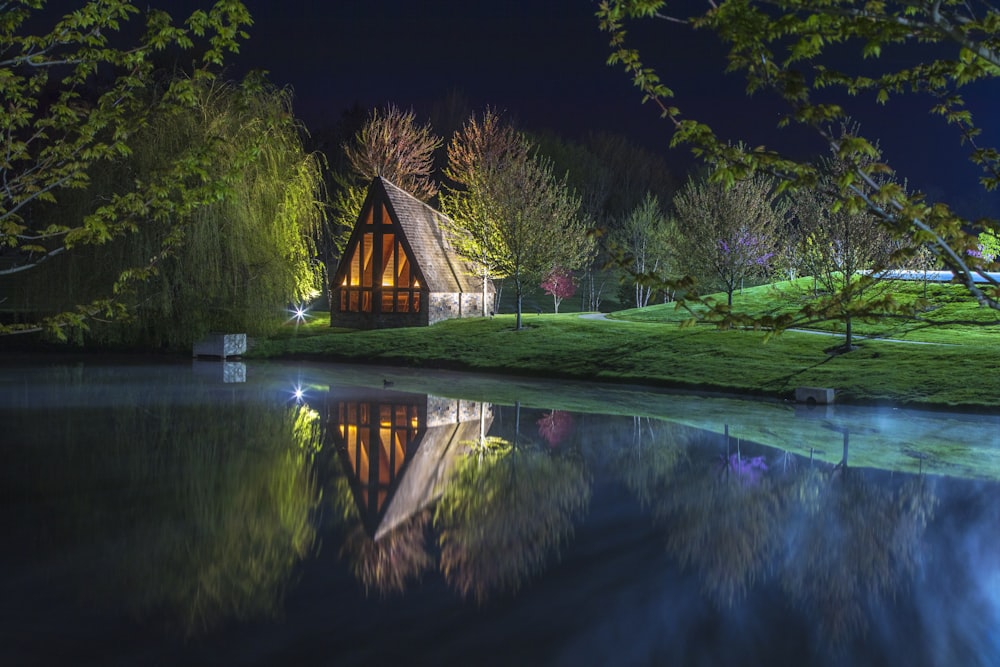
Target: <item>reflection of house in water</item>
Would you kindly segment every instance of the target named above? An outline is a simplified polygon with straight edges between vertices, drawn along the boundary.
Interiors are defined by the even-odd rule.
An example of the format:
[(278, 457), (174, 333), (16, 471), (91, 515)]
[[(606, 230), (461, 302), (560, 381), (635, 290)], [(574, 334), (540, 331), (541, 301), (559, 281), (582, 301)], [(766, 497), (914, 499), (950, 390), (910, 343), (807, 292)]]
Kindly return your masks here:
[(368, 533), (377, 541), (410, 516), (425, 508), (440, 496), (448, 472), (463, 443), (480, 439), (489, 430), (493, 417), (490, 404), (398, 392), (372, 392), (366, 395), (331, 396), (327, 405), (327, 430), (335, 440), (339, 456), (349, 475), (353, 494)]

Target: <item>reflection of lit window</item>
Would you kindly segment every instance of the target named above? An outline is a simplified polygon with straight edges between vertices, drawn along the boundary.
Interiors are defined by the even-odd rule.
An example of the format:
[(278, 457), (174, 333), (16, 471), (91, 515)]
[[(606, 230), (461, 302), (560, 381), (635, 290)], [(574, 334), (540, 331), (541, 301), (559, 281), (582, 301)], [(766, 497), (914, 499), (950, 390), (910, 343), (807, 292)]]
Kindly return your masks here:
[(347, 461), (363, 502), (370, 509), (380, 511), (391, 489), (402, 470), (417, 440), (420, 420), (416, 405), (385, 403), (353, 402), (341, 402), (339, 406), (339, 423), (336, 430), (344, 440), (342, 444), (347, 456)]

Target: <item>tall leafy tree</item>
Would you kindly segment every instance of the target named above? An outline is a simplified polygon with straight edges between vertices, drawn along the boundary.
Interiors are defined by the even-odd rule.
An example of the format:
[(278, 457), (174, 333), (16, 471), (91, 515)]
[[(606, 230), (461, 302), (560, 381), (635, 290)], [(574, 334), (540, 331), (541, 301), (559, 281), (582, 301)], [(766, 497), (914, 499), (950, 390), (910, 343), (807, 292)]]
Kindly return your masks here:
[(676, 273), (675, 262), (677, 255), (675, 248), (678, 238), (676, 223), (662, 212), (658, 198), (648, 191), (645, 197), (625, 218), (613, 234), (612, 239), (628, 259), (630, 274), (634, 276), (635, 300), (636, 307), (644, 307), (648, 304), (656, 289), (657, 280), (646, 280), (649, 275), (668, 275)]
[(736, 182), (728, 189), (724, 184), (704, 178), (699, 180), (692, 178), (673, 200), (681, 235), (680, 248), (687, 270), (719, 284), (727, 294), (727, 306), (731, 310), (733, 293), (747, 280), (758, 279), (766, 274), (776, 245), (776, 236), (787, 210), (787, 205), (779, 201), (774, 179), (759, 174)]
[(131, 234), (55, 260), (33, 272), (24, 285), (37, 307), (58, 308), (94, 297), (106, 281), (117, 281), (117, 297), (132, 313), (128, 321), (114, 327), (93, 326), (92, 335), (108, 341), (175, 347), (186, 346), (210, 330), (242, 331), (263, 336), (280, 324), (286, 305), (307, 299), (319, 290), (322, 271), (313, 261), (312, 232), (321, 224), (324, 214), (322, 165), (317, 155), (305, 153), (291, 108), (290, 91), (275, 89), (253, 76), (241, 85), (206, 82), (193, 84), (194, 108), (154, 117), (128, 141), (129, 155), (91, 176), (89, 187), (59, 207), (37, 210), (40, 222), (80, 216), (97, 200), (125, 195), (131, 181), (154, 181), (162, 165), (186, 156), (193, 146), (211, 146), (212, 159), (201, 164), (206, 181), (220, 183), (220, 196), (213, 202), (174, 211), (168, 219), (149, 218)]
[(615, 239), (622, 223), (649, 192), (661, 201), (669, 201), (676, 192), (675, 180), (663, 157), (618, 135), (594, 132), (578, 143), (547, 134), (538, 138), (539, 153), (552, 159), (555, 172), (566, 175), (567, 183), (581, 199), (581, 214), (589, 226), (607, 232), (597, 238), (597, 246), (590, 262), (581, 268), (582, 310), (599, 311), (604, 288), (617, 272), (608, 259), (613, 250), (607, 241)]
[[(197, 10), (179, 27), (163, 10), (145, 10), (145, 28), (131, 44), (121, 35), (137, 33), (129, 24), (141, 11), (128, 0), (90, 0), (54, 22), (44, 10), (45, 0), (4, 2), (0, 18), (0, 149), (5, 157), (0, 163), (0, 281), (35, 269), (72, 250), (87, 246), (99, 246), (131, 233), (149, 220), (179, 220), (188, 212), (222, 196), (223, 184), (205, 169), (216, 158), (219, 145), (190, 146), (144, 180), (134, 179), (113, 195), (99, 200), (82, 216), (38, 223), (32, 207), (55, 204), (69, 191), (86, 188), (98, 169), (131, 153), (129, 139), (152, 119), (189, 109), (196, 103), (195, 87), (213, 79), (226, 54), (235, 51), (251, 20), (246, 8), (237, 0), (219, 0), (207, 10)], [(120, 317), (127, 308), (115, 295), (118, 284), (144, 274), (136, 272), (106, 284), (100, 297), (43, 319), (0, 325), (0, 333), (46, 330), (62, 337), (67, 326), (83, 326), (90, 317)], [(187, 77), (171, 79), (152, 101), (148, 95), (157, 55), (168, 49), (192, 49), (197, 44), (200, 54)], [(156, 263), (156, 257), (148, 257), (146, 269)]]
[[(844, 352), (853, 348), (853, 321), (856, 315), (864, 316), (879, 311), (879, 296), (885, 296), (886, 281), (881, 280), (882, 271), (888, 267), (894, 246), (893, 239), (868, 210), (839, 207), (827, 188), (797, 191), (791, 196), (798, 224), (797, 233), (803, 262), (802, 269), (813, 276), (814, 284), (822, 288), (826, 294), (806, 310), (819, 319), (833, 318), (842, 321), (845, 327)], [(834, 181), (842, 175), (846, 165), (830, 159), (822, 181)], [(880, 294), (872, 294), (878, 286)]]
[[(714, 33), (726, 45), (728, 70), (744, 75), (749, 93), (768, 92), (785, 101), (788, 111), (778, 124), (808, 127), (819, 141), (850, 166), (835, 188), (825, 190), (842, 205), (867, 209), (914, 253), (925, 244), (982, 304), (1000, 310), (996, 281), (987, 275), (982, 259), (967, 251), (975, 249), (977, 232), (998, 227), (994, 220), (965, 221), (944, 202), (931, 201), (923, 192), (906, 193), (900, 185), (905, 173), (895, 182), (878, 183), (873, 176), (891, 168), (877, 159), (876, 142), (858, 133), (840, 134), (835, 130), (853, 113), (847, 104), (884, 103), (894, 96), (929, 93), (928, 111), (953, 127), (959, 140), (969, 147), (968, 158), (982, 169), (980, 181), (989, 190), (1000, 184), (1000, 150), (983, 142), (983, 135), (961, 92), (965, 86), (1000, 76), (1000, 12), (992, 3), (923, 1), (858, 3), (852, 0), (727, 0), (705, 3), (701, 12), (692, 4), (677, 6), (658, 0), (602, 0), (597, 13), (600, 26), (610, 37), (610, 62), (623, 67), (646, 98), (658, 106), (673, 130), (672, 146), (686, 146), (712, 166), (717, 180), (730, 184), (759, 169), (780, 178), (785, 189), (816, 188), (821, 170), (815, 162), (796, 160), (748, 139), (749, 148), (721, 139), (709, 126), (683, 113), (684, 102), (648, 64), (629, 39), (628, 28), (633, 19), (659, 17), (666, 29)], [(956, 50), (957, 55), (941, 55), (940, 45)], [(837, 104), (830, 90), (846, 92)], [(978, 273), (987, 281), (985, 288), (975, 281)], [(880, 58), (890, 46), (895, 57)]]
[(488, 110), (481, 121), (473, 117), (449, 145), (449, 164), (446, 176), (457, 184), (441, 197), (442, 210), (457, 223), (455, 242), (458, 250), (471, 260), (477, 262), (495, 277), (511, 278), (516, 290), (516, 328), (522, 327), (522, 303), (525, 286), (538, 280), (555, 265), (573, 269), (584, 262), (592, 247), (586, 228), (579, 218), (580, 200), (573, 195), (565, 181), (554, 176), (550, 161), (537, 157), (525, 137), (501, 121), (498, 115)]
[(380, 175), (424, 202), (438, 193), (438, 187), (433, 178), (434, 165), (433, 161), (434, 151), (441, 146), (441, 139), (433, 133), (429, 124), (419, 124), (413, 111), (404, 112), (391, 103), (384, 111), (373, 110), (365, 124), (355, 137), (354, 141), (344, 145), (344, 150), (352, 169), (352, 173), (367, 181)]
[(412, 110), (404, 112), (394, 104), (389, 104), (384, 110), (371, 110), (362, 126), (349, 141), (344, 142), (341, 146), (346, 168), (334, 172), (332, 177), (331, 232), (334, 237), (332, 243), (339, 253), (343, 251), (363, 205), (369, 183), (377, 176), (383, 177), (423, 201), (428, 201), (438, 193), (438, 186), (434, 178), (434, 152), (443, 145), (441, 138), (434, 134), (429, 124), (420, 124)]

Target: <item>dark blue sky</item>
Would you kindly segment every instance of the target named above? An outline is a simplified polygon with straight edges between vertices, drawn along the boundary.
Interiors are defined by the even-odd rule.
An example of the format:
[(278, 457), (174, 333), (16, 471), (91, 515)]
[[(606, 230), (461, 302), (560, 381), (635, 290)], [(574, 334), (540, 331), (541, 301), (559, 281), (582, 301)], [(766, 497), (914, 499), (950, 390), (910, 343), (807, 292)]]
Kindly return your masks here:
[[(500, 2), (457, 0), (244, 0), (255, 20), (250, 39), (234, 62), (234, 74), (249, 68), (268, 69), (273, 83), (294, 87), (296, 112), (313, 130), (335, 123), (343, 111), (356, 104), (369, 108), (392, 102), (424, 115), (451, 91), (460, 91), (477, 111), (488, 104), (513, 114), (527, 130), (553, 130), (571, 139), (591, 130), (623, 134), (651, 150), (663, 152), (681, 171), (691, 162), (687, 149), (668, 150), (669, 127), (652, 106), (640, 104), (641, 97), (621, 69), (606, 66), (607, 37), (597, 29), (595, 0), (504, 0)], [(823, 151), (822, 141), (802, 129), (778, 131), (774, 128), (785, 107), (764, 98), (746, 98), (739, 78), (722, 73), (726, 63), (713, 36), (661, 21), (646, 21), (633, 29), (649, 65), (655, 65), (677, 93), (676, 103), (689, 117), (707, 120), (724, 138), (764, 144), (804, 157)], [(927, 114), (931, 99), (911, 97), (880, 107), (869, 98), (843, 98), (867, 135), (879, 139), (887, 160), (910, 185), (969, 209), (984, 209), (976, 182), (979, 172), (970, 164), (954, 130)], [(984, 138), (990, 145), (1000, 145), (1000, 129), (994, 119), (1000, 119), (1000, 84), (967, 91), (969, 106), (986, 127)], [(206, 7), (211, 0), (152, 0), (154, 5), (167, 8), (178, 19), (195, 7)], [(669, 5), (704, 8), (705, 0), (677, 0)]]
[[(244, 0), (256, 20), (240, 64), (268, 69), (274, 82), (295, 88), (297, 113), (312, 127), (328, 122), (356, 102), (368, 108), (391, 102), (425, 113), (451, 90), (461, 91), (477, 110), (488, 104), (511, 112), (530, 130), (552, 129), (571, 138), (591, 130), (625, 134), (650, 149), (665, 152), (672, 163), (685, 166), (690, 161), (686, 149), (668, 151), (669, 127), (631, 85), (623, 71), (606, 65), (607, 37), (598, 30), (593, 0), (506, 0), (502, 2), (471, 2), (464, 0), (287, 0)], [(746, 98), (739, 78), (723, 74), (725, 61), (712, 36), (664, 22), (647, 22), (633, 31), (642, 42), (646, 61), (659, 67), (678, 95), (676, 102), (691, 117), (707, 119), (723, 137), (767, 144), (802, 155), (824, 150), (819, 140), (803, 130), (776, 131), (775, 124), (785, 108), (765, 98)], [(879, 139), (889, 161), (912, 185), (956, 203), (978, 199), (977, 172), (967, 161), (954, 131), (926, 113), (932, 100), (911, 97), (880, 107), (867, 98), (845, 99), (866, 132)], [(982, 119), (1000, 118), (1000, 87), (982, 87), (968, 93), (971, 109)], [(1000, 144), (1000, 138), (987, 121), (986, 139)]]

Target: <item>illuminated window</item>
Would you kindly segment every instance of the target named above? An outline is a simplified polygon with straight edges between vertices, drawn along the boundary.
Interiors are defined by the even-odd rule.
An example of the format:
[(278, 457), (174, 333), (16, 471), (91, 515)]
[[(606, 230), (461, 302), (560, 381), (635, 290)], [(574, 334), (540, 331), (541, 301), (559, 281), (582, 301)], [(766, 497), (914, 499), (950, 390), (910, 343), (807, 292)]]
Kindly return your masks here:
[(388, 211), (384, 204), (379, 203), (377, 209), (373, 206), (367, 207), (362, 216), (363, 233), (357, 236), (353, 248), (349, 249), (349, 259), (340, 286), (339, 308), (343, 312), (356, 312), (371, 313), (376, 306), (382, 313), (414, 313), (420, 310), (420, 284), (413, 266), (412, 258), (407, 252), (402, 239), (395, 231)]

